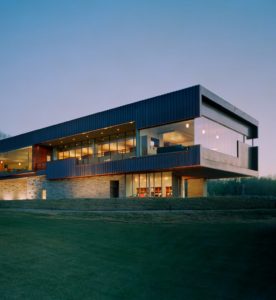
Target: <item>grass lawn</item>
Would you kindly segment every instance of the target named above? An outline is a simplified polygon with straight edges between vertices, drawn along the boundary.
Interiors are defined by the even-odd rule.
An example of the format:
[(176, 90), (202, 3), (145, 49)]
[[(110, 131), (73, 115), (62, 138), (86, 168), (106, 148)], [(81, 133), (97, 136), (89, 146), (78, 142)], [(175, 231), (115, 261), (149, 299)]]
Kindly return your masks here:
[[(39, 213), (1, 210), (0, 215), (0, 299), (39, 299), (209, 299), (276, 299), (276, 262), (276, 223), (274, 217), (265, 218), (265, 213), (245, 220), (238, 215), (231, 218), (217, 217), (208, 212), (187, 213), (183, 212), (159, 213), (67, 213), (43, 212)], [(201, 217), (195, 219), (195, 214)]]

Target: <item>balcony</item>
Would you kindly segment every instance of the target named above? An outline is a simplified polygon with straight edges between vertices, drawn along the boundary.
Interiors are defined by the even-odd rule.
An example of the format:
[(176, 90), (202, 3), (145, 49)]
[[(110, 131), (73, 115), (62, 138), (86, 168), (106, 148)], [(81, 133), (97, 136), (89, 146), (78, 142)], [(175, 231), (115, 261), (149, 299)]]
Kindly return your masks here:
[(104, 152), (100, 155), (89, 155), (83, 156), (79, 159), (77, 159), (77, 164), (95, 164), (104, 162), (120, 160), (136, 157), (136, 148), (132, 148), (132, 151), (127, 152), (125, 151), (108, 151)]
[(70, 158), (62, 160), (58, 160), (47, 163), (46, 173), (47, 179), (57, 179), (88, 176), (103, 175), (117, 174), (137, 172), (142, 172), (153, 171), (195, 166), (200, 164), (200, 146), (198, 145), (189, 147), (185, 147), (185, 150), (178, 151), (139, 157), (129, 157), (123, 156), (123, 159), (117, 160), (109, 160), (101, 161), (102, 158), (97, 157), (90, 160), (79, 160), (75, 158)]

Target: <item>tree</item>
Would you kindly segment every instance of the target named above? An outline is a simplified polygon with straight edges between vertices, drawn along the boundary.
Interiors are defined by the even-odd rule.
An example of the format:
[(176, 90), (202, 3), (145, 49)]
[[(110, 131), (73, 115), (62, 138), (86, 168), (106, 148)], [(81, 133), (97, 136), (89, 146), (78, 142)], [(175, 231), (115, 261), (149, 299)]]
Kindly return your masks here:
[(0, 131), (0, 140), (3, 139), (8, 138), (6, 137), (10, 137), (8, 135)]

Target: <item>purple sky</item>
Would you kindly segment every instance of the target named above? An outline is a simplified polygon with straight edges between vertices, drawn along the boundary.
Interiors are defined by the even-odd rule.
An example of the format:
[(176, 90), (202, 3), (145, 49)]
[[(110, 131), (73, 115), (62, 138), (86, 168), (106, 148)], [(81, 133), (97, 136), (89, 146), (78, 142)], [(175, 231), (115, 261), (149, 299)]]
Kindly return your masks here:
[(230, 1), (212, 0), (172, 0), (168, 1), (158, 0), (121, 1), (95, 0), (22, 1), (0, 0), (0, 99), (1, 107), (0, 130), (11, 135), (18, 134), (146, 98), (197, 84), (203, 85), (260, 121), (260, 175), (269, 175), (276, 174), (276, 137), (275, 133), (276, 117), (276, 21), (276, 0), (234, 0)]

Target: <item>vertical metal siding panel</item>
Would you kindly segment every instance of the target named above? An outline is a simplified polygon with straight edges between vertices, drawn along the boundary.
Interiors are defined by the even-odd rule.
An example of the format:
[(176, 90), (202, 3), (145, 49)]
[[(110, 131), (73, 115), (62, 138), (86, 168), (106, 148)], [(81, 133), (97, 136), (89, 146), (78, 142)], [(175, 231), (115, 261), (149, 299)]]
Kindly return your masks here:
[(142, 157), (131, 159), (107, 162), (93, 165), (78, 165), (75, 159), (68, 159), (61, 161), (56, 161), (48, 163), (47, 164), (46, 174), (48, 179), (54, 179), (78, 176), (100, 175), (121, 173), (140, 172), (152, 171), (156, 170), (172, 168), (181, 166), (186, 167), (184, 166), (200, 165), (200, 146), (193, 146), (189, 152), (177, 152), (159, 155)]
[(93, 130), (113, 125), (124, 123), (131, 121), (136, 121), (137, 127), (139, 129), (154, 126), (156, 126), (167, 123), (195, 117), (199, 112), (199, 87), (193, 87), (159, 96), (124, 106), (74, 120), (69, 121), (10, 138), (9, 139), (0, 141), (0, 151), (4, 152), (9, 150), (23, 147), (43, 142), (45, 141), (75, 134), (90, 130)]

